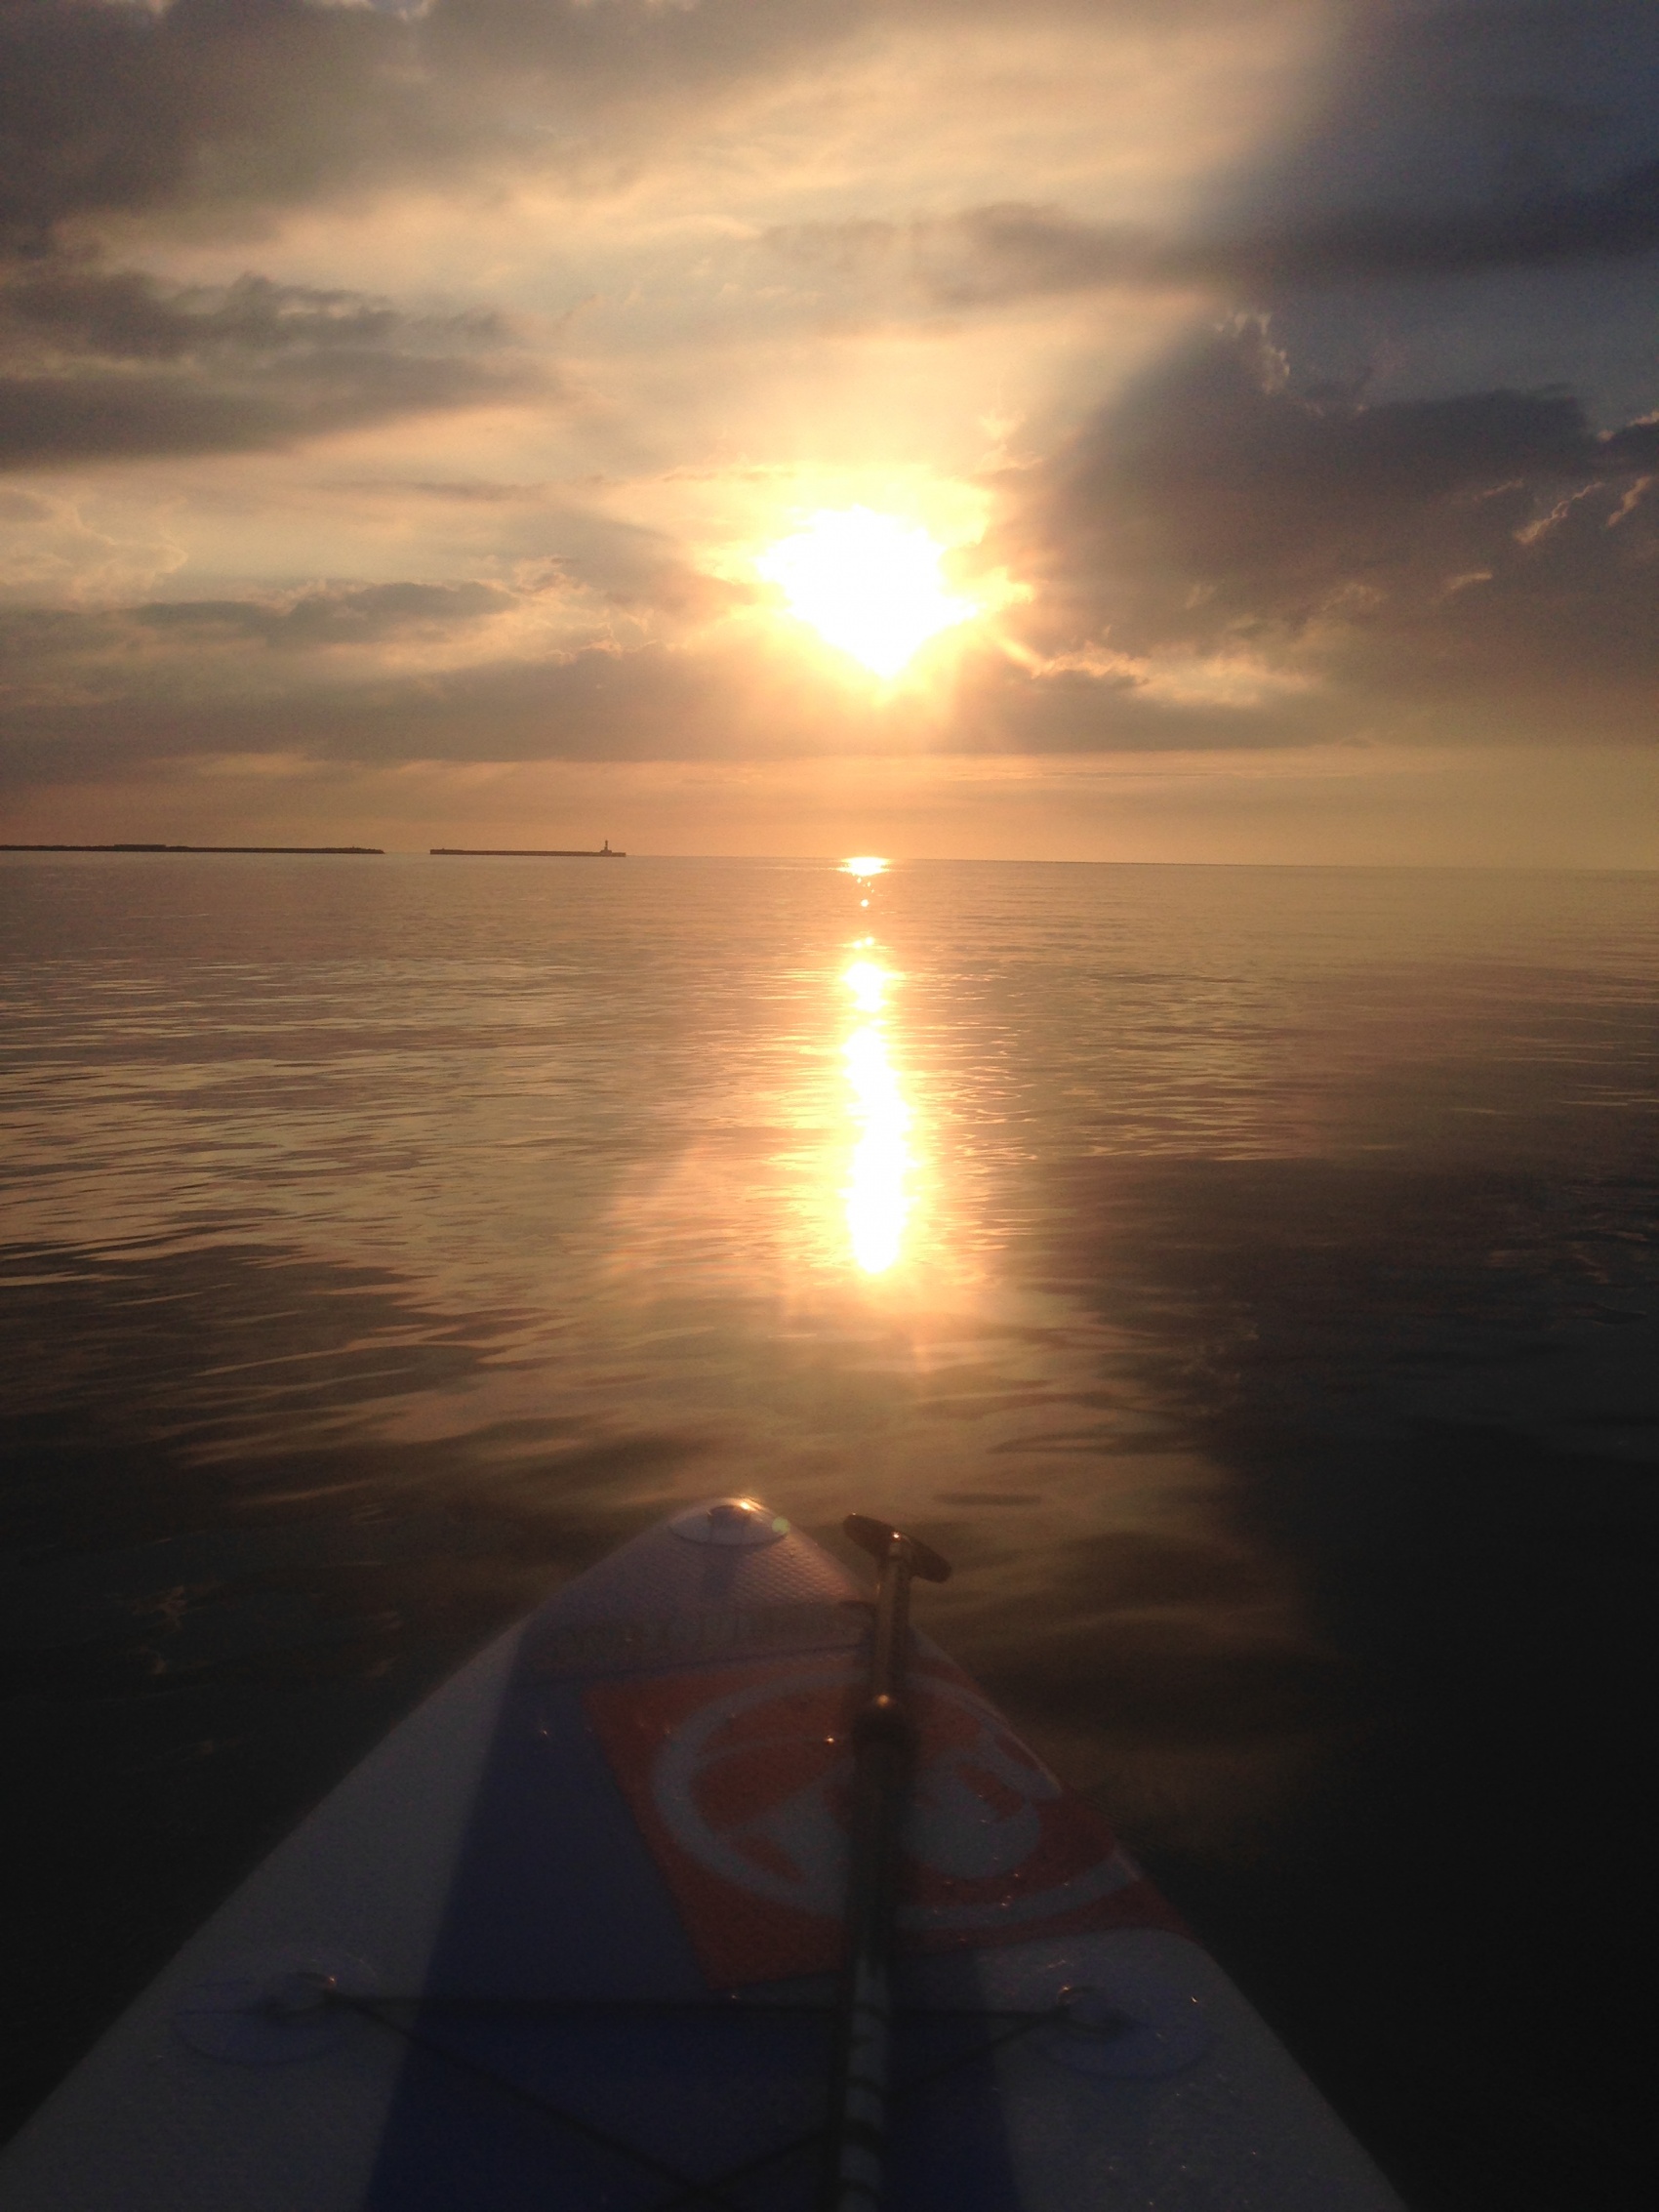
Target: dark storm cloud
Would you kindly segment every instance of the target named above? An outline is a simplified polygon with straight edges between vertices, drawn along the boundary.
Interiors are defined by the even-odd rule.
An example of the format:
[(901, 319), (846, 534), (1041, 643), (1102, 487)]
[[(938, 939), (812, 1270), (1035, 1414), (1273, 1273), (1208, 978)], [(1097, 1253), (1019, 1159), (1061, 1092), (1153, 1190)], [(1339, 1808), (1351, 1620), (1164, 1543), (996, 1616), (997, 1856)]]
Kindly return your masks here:
[(1383, 714), (1404, 701), (1446, 701), (1477, 692), (1507, 718), (1576, 688), (1584, 726), (1610, 733), (1651, 735), (1650, 686), (1659, 676), (1654, 592), (1659, 573), (1659, 420), (1597, 433), (1570, 393), (1493, 390), (1367, 406), (1360, 395), (1299, 391), (1260, 326), (1247, 323), (1195, 348), (1097, 419), (1065, 452), (1013, 487), (1017, 516), (997, 551), (1045, 582), (1031, 633), (1051, 653), (1104, 638), (1127, 654), (1266, 652), (1341, 683), (1360, 684)]
[(15, 269), (0, 285), (0, 468), (82, 462), (104, 457), (254, 449), (400, 416), (485, 403), (548, 389), (546, 371), (525, 356), (503, 318), (485, 311), (420, 315), (359, 293), (282, 285), (252, 275), (226, 287), (169, 287), (146, 275), (51, 261)]

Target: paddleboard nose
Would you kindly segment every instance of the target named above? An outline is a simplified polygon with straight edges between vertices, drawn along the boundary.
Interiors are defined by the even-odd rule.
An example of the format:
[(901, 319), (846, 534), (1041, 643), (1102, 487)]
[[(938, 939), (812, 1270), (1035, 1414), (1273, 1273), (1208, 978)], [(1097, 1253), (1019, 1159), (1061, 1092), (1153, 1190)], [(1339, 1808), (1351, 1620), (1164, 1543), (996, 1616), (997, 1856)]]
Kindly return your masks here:
[(757, 1546), (777, 1543), (788, 1534), (789, 1524), (783, 1516), (776, 1516), (754, 1499), (727, 1498), (687, 1509), (668, 1524), (674, 1535), (687, 1541), (722, 1546)]

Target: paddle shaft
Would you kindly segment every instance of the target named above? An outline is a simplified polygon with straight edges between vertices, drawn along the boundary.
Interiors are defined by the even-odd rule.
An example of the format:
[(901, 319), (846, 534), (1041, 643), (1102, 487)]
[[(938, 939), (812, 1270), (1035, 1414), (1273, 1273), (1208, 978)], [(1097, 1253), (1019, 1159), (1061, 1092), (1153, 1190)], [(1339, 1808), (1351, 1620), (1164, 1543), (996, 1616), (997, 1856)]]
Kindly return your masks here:
[(880, 1565), (868, 1700), (854, 1725), (855, 1763), (850, 1823), (846, 1951), (837, 2009), (822, 2212), (874, 2212), (882, 2197), (890, 2030), (892, 1959), (899, 1842), (914, 1762), (915, 1726), (904, 1698), (910, 1587), (915, 1554), (908, 1538), (893, 1531)]

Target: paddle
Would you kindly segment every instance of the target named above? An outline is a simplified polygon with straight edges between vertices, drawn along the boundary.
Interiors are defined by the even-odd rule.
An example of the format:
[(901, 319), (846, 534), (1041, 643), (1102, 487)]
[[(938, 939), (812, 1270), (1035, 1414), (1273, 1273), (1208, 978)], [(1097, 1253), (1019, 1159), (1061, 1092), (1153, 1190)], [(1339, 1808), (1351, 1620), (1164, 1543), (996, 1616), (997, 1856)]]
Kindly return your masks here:
[(882, 2196), (898, 1846), (914, 1761), (916, 1729), (905, 1697), (910, 1584), (913, 1576), (944, 1582), (952, 1571), (943, 1556), (885, 1522), (854, 1514), (843, 1523), (848, 1537), (877, 1560), (880, 1569), (868, 1698), (853, 1726), (855, 1760), (850, 1826), (845, 1955), (837, 2006), (821, 2212), (873, 2212)]

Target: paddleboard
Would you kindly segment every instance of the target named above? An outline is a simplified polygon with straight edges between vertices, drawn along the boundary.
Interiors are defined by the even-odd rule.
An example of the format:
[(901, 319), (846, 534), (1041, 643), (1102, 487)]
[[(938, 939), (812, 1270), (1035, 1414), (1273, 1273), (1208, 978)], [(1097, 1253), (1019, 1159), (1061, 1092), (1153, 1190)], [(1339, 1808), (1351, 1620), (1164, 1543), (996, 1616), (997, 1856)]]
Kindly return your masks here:
[[(0, 2159), (2, 2212), (811, 2212), (817, 2200), (846, 1879), (851, 1724), (869, 1669), (870, 1592), (822, 1548), (752, 1499), (719, 1499), (678, 1513), (563, 1588), (407, 1719), (243, 1885), (64, 2082)], [(910, 2212), (1399, 2212), (1396, 2198), (1361, 2149), (1091, 1809), (1062, 1787), (973, 1683), (925, 1634), (912, 1634), (907, 1686), (919, 1736), (902, 1859), (884, 2201)]]

